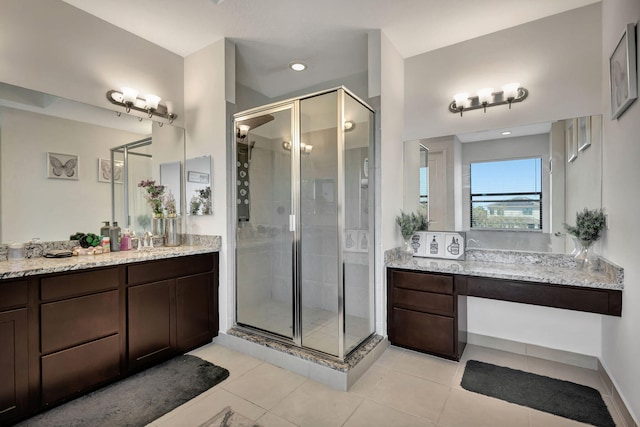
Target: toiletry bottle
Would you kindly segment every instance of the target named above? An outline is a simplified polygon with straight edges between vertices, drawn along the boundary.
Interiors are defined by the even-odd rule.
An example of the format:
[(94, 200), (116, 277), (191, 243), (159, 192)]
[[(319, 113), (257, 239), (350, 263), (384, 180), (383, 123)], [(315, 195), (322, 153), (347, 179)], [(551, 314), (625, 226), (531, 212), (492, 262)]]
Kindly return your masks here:
[(104, 224), (100, 229), (100, 235), (103, 237), (109, 237), (110, 235), (110, 225), (109, 221), (103, 221), (103, 225)]
[(111, 252), (115, 252), (120, 251), (120, 241), (119, 243), (121, 229), (118, 225), (117, 221), (114, 221), (112, 227), (110, 227), (110, 240)]
[(107, 236), (103, 236), (101, 241), (101, 245), (103, 249), (103, 253), (109, 253), (110, 251), (110, 238), (107, 234)]
[(132, 242), (130, 234), (130, 230), (127, 228), (125, 228), (122, 234), (120, 247), (121, 251), (127, 251), (132, 249)]

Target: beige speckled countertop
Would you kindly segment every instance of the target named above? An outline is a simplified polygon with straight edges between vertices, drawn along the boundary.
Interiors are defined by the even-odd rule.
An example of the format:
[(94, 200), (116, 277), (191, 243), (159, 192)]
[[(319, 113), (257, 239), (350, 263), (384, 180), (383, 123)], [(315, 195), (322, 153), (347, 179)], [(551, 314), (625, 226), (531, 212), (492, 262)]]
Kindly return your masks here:
[(386, 267), (430, 272), (434, 272), (503, 279), (553, 284), (606, 289), (623, 290), (623, 269), (601, 258), (598, 271), (593, 271), (577, 267), (572, 257), (561, 255), (543, 254), (509, 251), (485, 250), (473, 251), (469, 250), (465, 261), (412, 257), (387, 260)]
[(0, 279), (10, 279), (43, 274), (81, 270), (100, 267), (119, 265), (137, 262), (171, 258), (182, 256), (218, 252), (215, 247), (207, 246), (183, 246), (173, 247), (159, 247), (148, 250), (137, 250), (114, 252), (98, 255), (76, 256), (64, 258), (38, 258), (14, 260), (0, 261)]

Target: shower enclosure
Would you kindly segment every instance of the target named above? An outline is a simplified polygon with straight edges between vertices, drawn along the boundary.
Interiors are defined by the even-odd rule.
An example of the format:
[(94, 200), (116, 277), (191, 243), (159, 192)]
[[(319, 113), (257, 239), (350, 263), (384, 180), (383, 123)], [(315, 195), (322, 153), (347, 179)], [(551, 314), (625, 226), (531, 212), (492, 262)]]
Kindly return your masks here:
[(373, 111), (344, 87), (335, 89), (238, 113), (234, 117), (234, 146), (235, 180), (232, 191), (235, 197), (236, 251), (236, 324), (342, 359), (374, 332), (374, 268), (373, 215), (374, 211), (373, 176)]

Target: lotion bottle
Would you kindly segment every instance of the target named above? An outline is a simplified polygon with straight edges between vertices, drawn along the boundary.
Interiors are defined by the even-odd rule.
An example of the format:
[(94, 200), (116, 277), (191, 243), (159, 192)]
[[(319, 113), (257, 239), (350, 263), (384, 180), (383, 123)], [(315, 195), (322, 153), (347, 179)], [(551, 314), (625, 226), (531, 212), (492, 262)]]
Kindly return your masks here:
[(122, 234), (120, 247), (121, 251), (127, 251), (132, 249), (132, 241), (129, 228), (125, 228)]
[(120, 251), (120, 241), (119, 243), (121, 229), (118, 225), (117, 221), (114, 221), (112, 227), (110, 227), (110, 246), (111, 252), (116, 252)]

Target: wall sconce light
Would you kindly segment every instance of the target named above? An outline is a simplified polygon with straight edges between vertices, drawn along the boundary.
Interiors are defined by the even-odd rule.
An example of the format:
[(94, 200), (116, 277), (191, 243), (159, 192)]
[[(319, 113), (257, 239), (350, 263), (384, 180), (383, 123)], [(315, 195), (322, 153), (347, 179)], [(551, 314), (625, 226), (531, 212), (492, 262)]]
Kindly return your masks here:
[(246, 138), (250, 129), (250, 125), (246, 125), (242, 124), (244, 125), (238, 125), (237, 129), (236, 136), (238, 139), (242, 140)]
[(108, 100), (113, 104), (121, 106), (125, 108), (126, 113), (130, 113), (131, 109), (142, 112), (147, 113), (150, 118), (157, 116), (168, 120), (170, 125), (178, 116), (170, 110), (172, 103), (168, 102), (164, 105), (160, 104), (161, 97), (152, 94), (148, 94), (143, 98), (138, 97), (138, 91), (132, 88), (126, 87), (122, 87), (120, 91), (116, 90), (109, 90), (106, 95)]
[(482, 108), (486, 114), (486, 108), (495, 106), (508, 104), (510, 110), (512, 103), (521, 102), (528, 97), (528, 90), (520, 86), (520, 83), (511, 83), (503, 86), (501, 91), (496, 92), (491, 88), (484, 88), (477, 91), (477, 96), (470, 97), (468, 93), (461, 93), (454, 95), (454, 100), (449, 105), (449, 111), (452, 113), (459, 113), (462, 117), (463, 111), (479, 109)]
[[(309, 145), (301, 142), (300, 146), (300, 150), (301, 154), (305, 154), (307, 155), (311, 153), (313, 148), (313, 145)], [(290, 151), (292, 147), (292, 143), (288, 141), (283, 141), (282, 145), (285, 150)]]

